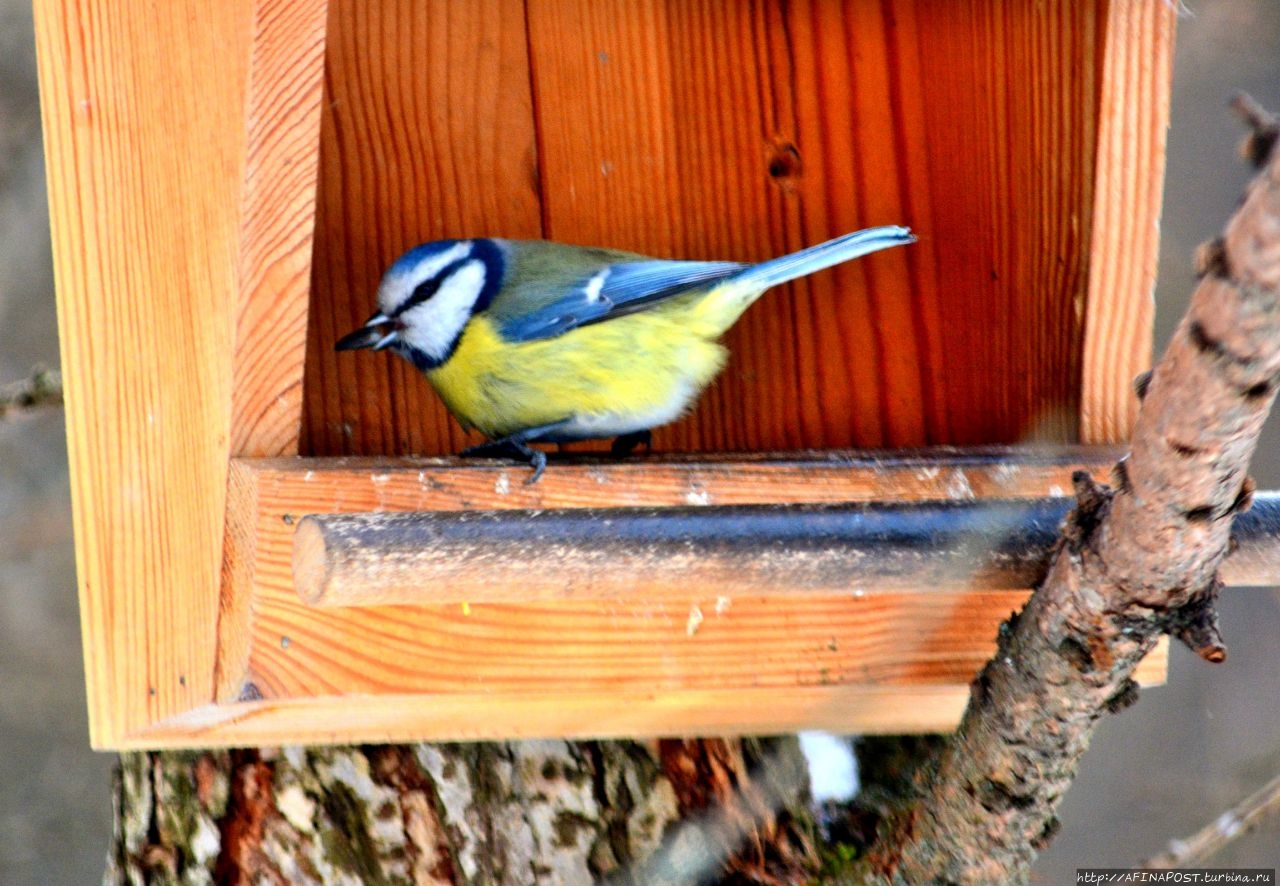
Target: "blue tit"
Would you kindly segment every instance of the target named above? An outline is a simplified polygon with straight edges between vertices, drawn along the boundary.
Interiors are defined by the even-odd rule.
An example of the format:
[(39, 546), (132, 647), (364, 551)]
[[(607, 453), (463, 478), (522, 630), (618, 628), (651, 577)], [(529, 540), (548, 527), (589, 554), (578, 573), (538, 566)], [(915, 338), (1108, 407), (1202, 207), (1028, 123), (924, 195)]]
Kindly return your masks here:
[(393, 263), (382, 278), (377, 295), (379, 310), (361, 327), (338, 341), (335, 350), (391, 349), (421, 369), (462, 427), (479, 431), (492, 442), (468, 450), (463, 454), (507, 454), (527, 461), (535, 471), (528, 482), (535, 482), (545, 468), (546, 456), (527, 444), (616, 437), (615, 452), (647, 440), (650, 429), (673, 421), (686, 412), (724, 365), (728, 352), (717, 340), (768, 288), (885, 248), (915, 241), (907, 227), (887, 226), (858, 231), (764, 263), (659, 260), (631, 253), (548, 242), (480, 238), (429, 242), (411, 249)]

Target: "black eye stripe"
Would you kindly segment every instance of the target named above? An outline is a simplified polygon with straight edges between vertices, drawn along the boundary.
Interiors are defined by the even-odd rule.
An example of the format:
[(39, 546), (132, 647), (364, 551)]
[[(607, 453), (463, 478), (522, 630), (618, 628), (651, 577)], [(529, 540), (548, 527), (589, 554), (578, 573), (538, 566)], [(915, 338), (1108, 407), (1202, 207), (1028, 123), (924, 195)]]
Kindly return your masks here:
[(481, 292), (474, 307), (476, 311), (486, 310), (501, 285), (504, 262), (500, 250), (493, 241), (484, 238), (473, 241), (469, 254), (447, 265), (430, 278), (420, 283), (404, 301), (399, 304), (389, 316), (393, 319), (433, 297), (447, 279), (471, 261), (480, 261), (484, 269), (484, 280)]
[(469, 255), (444, 267), (435, 275), (419, 284), (413, 291), (408, 298), (398, 305), (391, 316), (397, 318), (406, 311), (423, 303), (435, 295), (445, 281), (463, 265), (472, 260)]

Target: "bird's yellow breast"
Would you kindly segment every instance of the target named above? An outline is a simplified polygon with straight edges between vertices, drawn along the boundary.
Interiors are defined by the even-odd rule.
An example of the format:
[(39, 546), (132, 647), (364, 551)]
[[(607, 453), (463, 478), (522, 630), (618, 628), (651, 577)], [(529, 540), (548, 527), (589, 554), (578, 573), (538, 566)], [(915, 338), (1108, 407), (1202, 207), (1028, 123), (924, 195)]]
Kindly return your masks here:
[(579, 327), (555, 338), (518, 343), (506, 342), (483, 313), (471, 318), (449, 360), (426, 374), (453, 415), (465, 426), (476, 429), (493, 440), (531, 428), (574, 420), (581, 429), (572, 436), (612, 436), (664, 424), (682, 414), (725, 363), (726, 350), (720, 345), (660, 311), (646, 311), (596, 324)]

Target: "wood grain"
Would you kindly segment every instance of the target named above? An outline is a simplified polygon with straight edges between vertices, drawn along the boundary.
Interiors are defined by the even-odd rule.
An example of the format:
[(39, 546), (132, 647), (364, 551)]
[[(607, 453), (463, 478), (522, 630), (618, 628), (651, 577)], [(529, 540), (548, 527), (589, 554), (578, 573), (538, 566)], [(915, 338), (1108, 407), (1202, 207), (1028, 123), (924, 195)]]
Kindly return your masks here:
[(302, 383), (316, 213), (319, 132), (327, 0), (258, 0), (253, 4), (247, 144), (242, 202), (239, 271), (240, 294), (235, 319), (234, 375), (232, 388), (231, 453), (242, 456), (297, 454), (301, 417)]
[[(652, 712), (715, 731), (759, 726), (757, 711), (783, 711), (779, 724), (822, 721), (838, 693), (853, 693), (870, 729), (949, 718), (964, 690), (927, 681), (959, 681), (1010, 600), (928, 609), (919, 593), (870, 601), (892, 616), (885, 638), (869, 635), (857, 600), (781, 613), (768, 597), (734, 602), (729, 623), (706, 615), (689, 637), (690, 610), (498, 608), (372, 607), (350, 622), (300, 607), (287, 582), (289, 518), (341, 509), (727, 503), (982, 495), (1023, 481), (998, 473), (920, 463), (887, 485), (841, 461), (769, 460), (555, 464), (536, 488), (509, 466), (462, 466), (453, 461), (240, 463), (227, 467), (231, 453), (434, 454), (456, 452), (464, 438), (411, 367), (384, 356), (332, 354), (332, 341), (368, 316), (381, 268), (412, 243), (448, 235), (552, 236), (691, 257), (759, 259), (870, 223), (908, 222), (922, 242), (812, 279), (762, 301), (730, 335), (733, 363), (693, 417), (659, 434), (658, 449), (700, 451), (1116, 437), (1126, 421), (1129, 361), (1142, 362), (1150, 231), (1158, 208), (1159, 130), (1167, 88), (1170, 22), (1162, 4), (914, 1), (726, 4), (681, 0), (593, 4), (506, 0), (328, 4), (318, 167), (308, 139), (314, 139), (323, 0), (134, 5), (88, 0), (37, 0), (36, 10), (92, 740), (98, 748), (182, 740), (479, 734), (642, 732)], [(303, 382), (298, 354), (312, 188), (316, 206)], [(583, 669), (631, 633), (636, 672)], [(747, 659), (725, 629), (735, 636), (791, 637), (776, 655)], [(545, 663), (565, 694), (530, 695), (529, 667)], [(889, 697), (937, 699), (941, 713), (883, 709)], [(353, 703), (333, 691), (366, 692), (359, 724), (332, 725)], [(1039, 495), (1068, 484), (1018, 467)], [(1104, 206), (1100, 185), (1135, 189)], [(917, 613), (939, 645), (905, 627)], [(476, 704), (499, 706), (477, 727)], [(826, 648), (831, 625), (851, 632)]]
[(941, 732), (955, 728), (968, 696), (954, 687), (885, 687), (805, 686), (782, 692), (771, 690), (676, 690), (547, 695), (532, 688), (513, 694), (478, 691), (428, 695), (388, 694), (361, 697), (358, 701), (334, 696), (208, 705), (154, 725), (125, 739), (125, 747), (266, 746), (351, 742), (405, 742), (422, 740), (424, 736), (447, 736), (462, 741), (546, 738), (635, 737), (653, 735), (661, 723), (688, 723), (691, 733), (720, 736), (787, 731), (805, 724), (839, 733), (888, 734)]
[[(840, 725), (852, 730), (919, 720), (947, 723), (959, 709), (951, 701), (927, 713), (883, 709), (906, 705), (916, 692), (947, 686), (959, 696), (993, 644), (995, 626), (1026, 597), (1021, 591), (905, 591), (791, 600), (775, 595), (708, 596), (696, 588), (662, 598), (543, 603), (388, 606), (318, 609), (302, 604), (293, 588), (290, 567), (293, 528), (305, 513), (648, 504), (957, 499), (1064, 494), (1081, 454), (1045, 452), (1016, 464), (1000, 460), (1004, 452), (958, 454), (951, 460), (914, 456), (896, 459), (775, 458), (553, 463), (536, 487), (517, 482), (524, 470), (503, 464), (434, 459), (238, 459), (235, 470), (255, 492), (235, 499), (257, 511), (239, 518), (254, 541), (252, 585), (239, 591), (252, 596), (251, 649), (241, 681), (227, 680), (223, 703), (259, 697), (263, 708), (323, 705), (327, 696), (421, 693), (442, 703), (413, 721), (416, 736), (438, 738), (500, 733), (513, 715), (507, 703), (530, 694), (562, 699), (545, 707), (516, 705), (526, 718), (514, 734), (613, 734), (614, 694), (632, 698), (646, 713), (624, 721), (647, 735), (711, 729), (782, 729), (825, 722), (835, 714), (794, 706), (791, 693), (826, 686), (818, 696), (834, 702), (845, 692), (876, 700), (877, 714), (852, 704)], [(460, 698), (485, 699), (484, 723), (454, 704)], [(339, 728), (346, 738), (369, 735), (365, 723), (348, 720)], [(1086, 466), (1101, 471), (1114, 453), (1094, 451)], [(750, 710), (735, 688), (762, 702)], [(910, 689), (895, 701), (887, 687)], [(695, 710), (681, 702), (688, 698), (703, 699)], [(729, 708), (706, 707), (714, 697)]]
[(1163, 3), (1114, 2), (1104, 36), (1098, 128), (1097, 183), (1092, 202), (1093, 219), (1081, 402), (1081, 440), (1089, 444), (1127, 440), (1137, 415), (1138, 401), (1132, 386), (1133, 378), (1151, 367), (1155, 285), (1170, 100), (1176, 8)]
[[(398, 252), (427, 237), (484, 233), (548, 237), (676, 257), (762, 259), (873, 223), (910, 223), (922, 242), (822, 274), (765, 298), (728, 334), (732, 363), (691, 417), (657, 433), (658, 451), (729, 451), (1076, 439), (1080, 417), (1085, 299), (1089, 289), (1100, 96), (1124, 89), (1162, 90), (1159, 80), (1104, 87), (1103, 77), (1134, 75), (1102, 61), (1111, 4), (916, 0), (912, 2), (721, 3), (686, 0), (531, 2), (526, 17), (504, 7), (473, 15), (501, 27), (478, 60), (467, 58), (472, 8), (457, 1), (428, 7), (451, 24), (447, 47), (425, 12), (408, 18), (396, 4), (356, 5), (335, 2), (326, 133), (304, 437), (308, 454), (449, 454), (464, 442), (428, 387), (402, 362), (388, 355), (329, 355), (335, 337), (365, 319), (378, 273)], [(1125, 343), (1148, 334), (1141, 315), (1116, 304)], [(455, 85), (459, 68), (475, 72), (490, 102), (478, 103)], [(1151, 225), (1156, 207), (1140, 200), (1127, 203), (1133, 226)], [(1147, 297), (1135, 290), (1113, 296), (1129, 306)], [(1121, 29), (1110, 45), (1140, 37)], [(1167, 58), (1170, 46), (1160, 42), (1148, 51)]]
[(375, 291), (383, 270), (403, 251), (417, 243), (449, 236), (499, 235), (534, 238), (541, 235), (533, 109), (522, 0), (458, 0), (424, 3), (330, 0), (320, 152), (320, 172), (301, 443), (303, 454), (383, 454), (455, 452), (465, 444), (462, 433), (411, 365), (377, 356), (333, 353), (335, 340), (364, 322), (375, 309)]
[(91, 741), (97, 748), (115, 746), (146, 725), (206, 703), (213, 695), (214, 644), (227, 470), (240, 185), (242, 179), (250, 7), (248, 2), (123, 4), (101, 0), (38, 0), (35, 15), (59, 314)]
[[(979, 447), (970, 449), (942, 448), (873, 453), (835, 451), (712, 456), (700, 455), (619, 459), (607, 456), (553, 456), (540, 482), (526, 485), (528, 466), (500, 459), (382, 457), (234, 459), (233, 470), (245, 474), (248, 486), (236, 496), (260, 512), (271, 514), (267, 535), (253, 534), (259, 540), (294, 531), (290, 527), (307, 513), (396, 512), (423, 510), (502, 509), (871, 502), (968, 501), (983, 498), (1065, 497), (1071, 495), (1071, 473), (1081, 469), (1103, 476), (1124, 451), (1114, 447)], [(272, 501), (253, 496), (272, 495)]]
[[(1024, 603), (1027, 593), (1012, 591), (968, 594), (890, 593), (794, 599), (700, 596), (695, 592), (679, 603), (632, 600), (576, 603), (383, 606), (352, 609), (319, 609), (302, 604), (292, 587), (262, 586), (255, 599), (249, 692), (269, 700), (341, 694), (488, 692), (507, 694), (529, 691), (582, 694), (673, 689), (773, 688), (781, 692), (803, 685), (949, 685), (963, 689), (993, 652), (997, 625)], [(688, 734), (695, 723), (651, 723), (651, 732)]]
[(252, 586), (258, 557), (257, 521), (259, 483), (239, 460), (232, 460), (228, 476), (227, 504), (221, 582), (218, 597), (218, 615), (216, 639), (218, 651), (214, 665), (214, 698), (233, 697), (240, 689), (246, 673), (253, 640), (250, 632), (253, 602)]
[[(968, 698), (967, 686), (807, 686), (774, 689), (670, 689), (577, 694), (543, 693), (533, 686), (511, 694), (488, 690), (423, 695), (393, 694), (363, 696), (356, 700), (334, 696), (208, 705), (156, 724), (123, 740), (125, 747), (250, 746), (352, 742), (407, 742), (432, 737), (466, 740), (670, 736), (660, 730), (669, 724), (688, 724), (686, 734), (727, 736), (785, 732), (805, 728), (824, 729), (836, 733), (889, 734), (945, 732), (955, 728)], [(1142, 665), (1137, 679), (1145, 685), (1162, 682), (1168, 643), (1162, 643)]]

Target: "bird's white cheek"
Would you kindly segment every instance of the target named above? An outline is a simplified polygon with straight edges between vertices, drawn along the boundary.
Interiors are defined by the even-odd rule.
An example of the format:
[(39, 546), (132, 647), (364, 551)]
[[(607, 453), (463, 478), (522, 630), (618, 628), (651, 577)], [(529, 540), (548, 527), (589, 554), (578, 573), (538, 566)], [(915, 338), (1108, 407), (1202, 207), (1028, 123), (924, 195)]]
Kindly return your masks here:
[(399, 318), (404, 325), (401, 337), (405, 343), (435, 359), (442, 359), (450, 353), (467, 322), (484, 287), (486, 276), (485, 265), (477, 259), (462, 265), (442, 282), (436, 293), (428, 300), (402, 313)]

